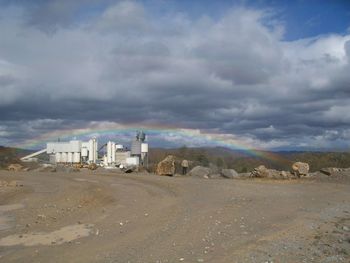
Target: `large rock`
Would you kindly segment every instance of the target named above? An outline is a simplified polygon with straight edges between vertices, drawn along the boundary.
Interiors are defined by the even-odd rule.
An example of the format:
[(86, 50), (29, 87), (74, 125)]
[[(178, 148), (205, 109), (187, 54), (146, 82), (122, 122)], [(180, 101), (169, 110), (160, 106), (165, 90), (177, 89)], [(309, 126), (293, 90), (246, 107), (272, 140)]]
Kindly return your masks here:
[(91, 170), (96, 170), (98, 168), (97, 164), (93, 163), (91, 163), (88, 165), (88, 169)]
[(165, 159), (158, 163), (156, 170), (156, 174), (158, 175), (165, 176), (173, 176), (175, 173), (175, 157), (171, 155), (170, 155), (165, 158)]
[(251, 172), (251, 177), (265, 178), (269, 177), (269, 169), (267, 169), (264, 165), (260, 165)]
[(342, 171), (342, 169), (336, 168), (324, 168), (320, 169), (320, 172), (324, 174), (329, 176), (333, 176), (338, 173)]
[(221, 171), (221, 175), (226, 178), (232, 179), (234, 178), (238, 178), (239, 176), (239, 174), (233, 169), (222, 169)]
[(295, 162), (292, 166), (293, 173), (297, 176), (299, 177), (303, 176), (307, 176), (309, 171), (309, 164), (307, 163), (299, 162)]
[(193, 168), (188, 174), (188, 175), (198, 177), (209, 178), (209, 176), (212, 172), (210, 168), (201, 166), (197, 166)]
[(11, 164), (6, 168), (10, 171), (18, 172), (20, 171), (24, 168), (21, 164)]
[(280, 179), (284, 179), (295, 178), (295, 177), (292, 173), (284, 171), (280, 171), (273, 169), (269, 169), (264, 166), (265, 165), (260, 165), (260, 166), (256, 168), (252, 171), (250, 175), (251, 177), (264, 178)]

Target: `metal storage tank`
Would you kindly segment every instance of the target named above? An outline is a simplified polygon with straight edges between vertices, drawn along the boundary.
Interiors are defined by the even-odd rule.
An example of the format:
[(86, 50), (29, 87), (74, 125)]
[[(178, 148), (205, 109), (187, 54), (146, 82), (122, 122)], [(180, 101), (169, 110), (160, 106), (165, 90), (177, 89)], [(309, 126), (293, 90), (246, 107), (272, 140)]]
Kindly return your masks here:
[(122, 144), (116, 144), (116, 146), (115, 147), (117, 151), (122, 151), (124, 148)]
[(81, 151), (81, 156), (83, 157), (87, 157), (88, 155), (88, 149), (86, 148), (82, 148)]
[(94, 147), (95, 149), (94, 144), (94, 142), (91, 138), (89, 141), (89, 147), (88, 152), (89, 150), (88, 156), (89, 162), (93, 162), (94, 160)]
[(131, 148), (131, 155), (141, 155), (141, 146), (142, 142), (137, 140), (133, 140), (135, 141), (132, 141)]
[(116, 159), (116, 147), (114, 142), (112, 142), (111, 147), (112, 161), (112, 163), (115, 163)]
[(67, 161), (67, 153), (65, 152), (64, 151), (61, 155), (61, 161), (62, 163), (66, 163)]
[(74, 162), (73, 161), (73, 153), (72, 152), (68, 152), (67, 158), (67, 162), (70, 163)]
[(148, 143), (142, 143), (141, 146), (141, 152), (144, 153), (148, 153)]
[(55, 155), (56, 163), (60, 163), (61, 161), (61, 153), (58, 153), (58, 151)]
[(108, 141), (107, 146), (107, 162), (108, 164), (112, 163), (112, 142), (110, 141)]
[(80, 153), (79, 152), (75, 152), (73, 155), (73, 162), (76, 163), (80, 163)]

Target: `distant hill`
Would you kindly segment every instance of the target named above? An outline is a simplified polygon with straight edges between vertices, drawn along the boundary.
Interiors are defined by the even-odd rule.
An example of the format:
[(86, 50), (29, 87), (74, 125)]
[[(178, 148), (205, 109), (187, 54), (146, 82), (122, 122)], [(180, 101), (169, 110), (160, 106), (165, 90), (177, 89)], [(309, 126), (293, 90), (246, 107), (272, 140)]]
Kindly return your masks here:
[(20, 161), (20, 158), (32, 152), (33, 151), (21, 149), (8, 147), (0, 146), (0, 168), (6, 168), (9, 164), (14, 163), (16, 163)]

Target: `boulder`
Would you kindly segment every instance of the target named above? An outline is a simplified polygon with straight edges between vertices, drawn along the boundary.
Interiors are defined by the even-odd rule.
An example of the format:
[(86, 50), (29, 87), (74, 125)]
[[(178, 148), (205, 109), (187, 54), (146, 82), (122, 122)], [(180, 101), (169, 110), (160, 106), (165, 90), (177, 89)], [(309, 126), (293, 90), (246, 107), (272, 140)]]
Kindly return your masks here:
[(166, 176), (173, 176), (175, 173), (175, 157), (171, 155), (170, 155), (165, 158), (165, 159), (158, 163), (157, 167), (156, 168), (156, 173), (157, 175)]
[(269, 171), (264, 165), (260, 165), (251, 172), (251, 177), (265, 178), (269, 177)]
[(222, 169), (221, 171), (221, 175), (225, 178), (233, 179), (234, 178), (238, 178), (239, 176), (239, 174), (233, 169)]
[(22, 165), (17, 163), (18, 164), (11, 164), (6, 168), (10, 171), (18, 172), (21, 171), (24, 167)]
[[(88, 165), (88, 169), (91, 170), (96, 170), (98, 168), (97, 164), (93, 163), (91, 163)], [(79, 169), (78, 167), (77, 169)]]
[(343, 169), (335, 168), (323, 168), (319, 170), (321, 171), (320, 172), (326, 175), (331, 176), (332, 176), (341, 171)]
[(209, 176), (211, 173), (211, 169), (207, 167), (199, 166), (197, 166), (193, 168), (188, 174), (188, 175), (198, 177), (209, 178)]
[(293, 173), (297, 176), (299, 177), (303, 176), (307, 176), (309, 171), (309, 164), (307, 163), (299, 162), (295, 162), (292, 166)]

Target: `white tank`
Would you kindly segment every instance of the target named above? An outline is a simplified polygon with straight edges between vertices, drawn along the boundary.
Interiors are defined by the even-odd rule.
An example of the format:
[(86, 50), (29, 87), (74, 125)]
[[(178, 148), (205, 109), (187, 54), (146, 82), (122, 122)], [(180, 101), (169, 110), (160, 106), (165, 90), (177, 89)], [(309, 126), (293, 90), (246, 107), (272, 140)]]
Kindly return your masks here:
[(107, 162), (109, 165), (112, 161), (112, 150), (111, 146), (112, 148), (112, 143), (109, 141), (108, 140), (107, 147)]
[(56, 163), (60, 163), (61, 161), (61, 153), (57, 152), (55, 155), (55, 157)]
[(67, 153), (66, 152), (62, 152), (61, 155), (61, 161), (62, 163), (66, 163), (67, 161)]
[(87, 157), (88, 155), (88, 149), (86, 148), (82, 148), (81, 151), (81, 156), (83, 157)]
[(112, 142), (111, 147), (112, 161), (113, 165), (116, 161), (116, 146), (114, 142)]
[(72, 152), (68, 152), (67, 157), (67, 161), (68, 163), (72, 163), (73, 161), (73, 153)]
[(148, 143), (142, 143), (141, 146), (141, 153), (148, 153)]
[(93, 161), (95, 164), (98, 158), (98, 143), (96, 139), (94, 138), (93, 140), (94, 150), (93, 154), (94, 158), (93, 157)]
[(124, 149), (124, 146), (121, 144), (116, 144), (115, 147), (117, 151), (120, 151)]
[(89, 142), (88, 154), (88, 158), (89, 162), (94, 162), (94, 151), (95, 147), (94, 144), (94, 140), (90, 139)]
[(73, 162), (76, 163), (80, 163), (80, 153), (79, 152), (75, 152), (73, 155)]

